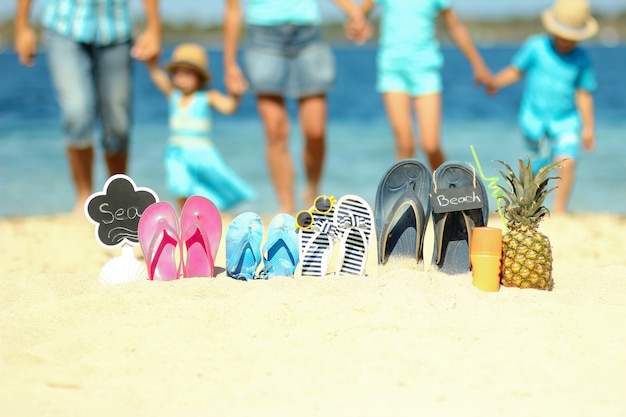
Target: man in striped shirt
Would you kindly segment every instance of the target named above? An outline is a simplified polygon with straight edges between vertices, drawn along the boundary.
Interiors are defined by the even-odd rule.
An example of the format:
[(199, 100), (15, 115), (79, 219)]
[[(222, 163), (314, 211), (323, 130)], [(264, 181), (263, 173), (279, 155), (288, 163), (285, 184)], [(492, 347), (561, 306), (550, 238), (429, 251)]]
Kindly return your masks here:
[[(99, 120), (102, 130), (102, 144), (109, 175), (126, 172), (127, 167), (131, 112), (131, 57), (146, 61), (160, 54), (161, 42), (161, 26), (157, 0), (143, 0), (146, 24), (145, 30), (134, 40), (133, 35), (133, 24), (128, 0), (43, 0), (42, 24), (47, 48), (47, 58), (55, 90), (61, 111), (68, 158), (77, 195), (74, 212), (82, 215), (84, 202), (92, 193), (94, 154), (93, 140), (95, 123)], [(15, 19), (15, 49), (22, 64), (26, 66), (34, 66), (37, 49), (37, 36), (30, 24), (31, 0), (17, 0)]]

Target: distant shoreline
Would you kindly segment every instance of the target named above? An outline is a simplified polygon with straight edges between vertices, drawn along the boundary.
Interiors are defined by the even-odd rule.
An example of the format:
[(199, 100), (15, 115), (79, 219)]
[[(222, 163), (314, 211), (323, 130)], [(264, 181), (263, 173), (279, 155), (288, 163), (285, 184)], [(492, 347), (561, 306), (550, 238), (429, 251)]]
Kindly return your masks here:
[[(540, 33), (544, 31), (538, 17), (522, 17), (497, 20), (465, 18), (463, 20), (476, 43), (481, 46), (487, 46), (503, 44), (519, 43), (532, 34)], [(191, 41), (213, 46), (222, 45), (222, 27), (218, 25), (209, 25), (205, 26), (191, 22), (172, 23), (166, 21), (163, 25), (163, 43), (168, 44), (178, 43), (182, 41)], [(626, 42), (626, 10), (618, 14), (596, 16), (600, 26), (600, 31), (598, 35), (589, 41), (588, 43), (615, 46)], [(350, 43), (344, 37), (342, 24), (337, 22), (324, 24), (325, 37), (333, 44), (346, 44)], [(13, 20), (0, 21), (0, 48), (11, 48), (13, 43)], [(377, 38), (378, 22), (372, 21), (375, 33), (370, 44), (374, 44)], [(444, 31), (440, 31), (442, 44), (448, 41)]]

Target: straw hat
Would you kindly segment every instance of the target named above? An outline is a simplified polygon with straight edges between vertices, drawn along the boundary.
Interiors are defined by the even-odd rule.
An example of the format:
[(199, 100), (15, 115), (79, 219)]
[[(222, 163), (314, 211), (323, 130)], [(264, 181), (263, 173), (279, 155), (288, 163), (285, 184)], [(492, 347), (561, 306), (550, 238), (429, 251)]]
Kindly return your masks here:
[(200, 45), (189, 43), (181, 44), (174, 49), (171, 60), (166, 66), (166, 70), (171, 73), (178, 67), (184, 67), (189, 68), (197, 72), (203, 82), (208, 82), (211, 78), (208, 70), (209, 59), (204, 49)]
[(561, 38), (573, 41), (581, 41), (593, 37), (598, 31), (598, 22), (590, 15), (590, 6), (588, 2), (584, 0), (556, 0), (553, 7), (544, 11), (541, 16), (542, 23), (548, 32)]

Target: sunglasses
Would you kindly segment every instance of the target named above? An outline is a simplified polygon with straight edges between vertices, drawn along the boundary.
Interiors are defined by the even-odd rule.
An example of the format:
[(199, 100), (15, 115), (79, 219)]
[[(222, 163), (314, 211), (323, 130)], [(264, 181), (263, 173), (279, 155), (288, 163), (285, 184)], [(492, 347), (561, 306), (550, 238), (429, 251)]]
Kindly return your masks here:
[(314, 213), (321, 214), (327, 214), (332, 210), (333, 206), (336, 201), (333, 196), (319, 195), (315, 200), (312, 209), (308, 210), (302, 210), (296, 214), (296, 228), (303, 230), (307, 230), (311, 228), (314, 222)]

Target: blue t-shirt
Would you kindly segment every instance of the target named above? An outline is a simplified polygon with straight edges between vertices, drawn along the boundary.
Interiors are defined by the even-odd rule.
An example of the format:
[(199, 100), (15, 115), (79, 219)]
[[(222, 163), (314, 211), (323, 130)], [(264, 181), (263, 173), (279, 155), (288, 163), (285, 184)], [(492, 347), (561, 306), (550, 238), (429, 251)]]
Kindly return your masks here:
[(450, 0), (374, 0), (382, 6), (382, 12), (378, 60), (379, 67), (385, 69), (395, 69), (405, 67), (420, 69), (437, 69), (441, 67), (443, 60), (436, 37), (436, 19), (441, 11), (450, 7)]
[(316, 0), (246, 0), (245, 15), (246, 24), (266, 26), (273, 26), (286, 24), (305, 25), (316, 25), (320, 23), (321, 19)]
[(532, 139), (538, 139), (546, 135), (555, 137), (567, 132), (579, 133), (582, 126), (575, 100), (576, 91), (580, 89), (592, 92), (598, 87), (589, 56), (579, 47), (564, 55), (557, 52), (550, 37), (546, 35), (537, 35), (527, 40), (513, 58), (512, 65), (525, 73), (525, 86), (519, 114), (519, 121), (525, 135)]

